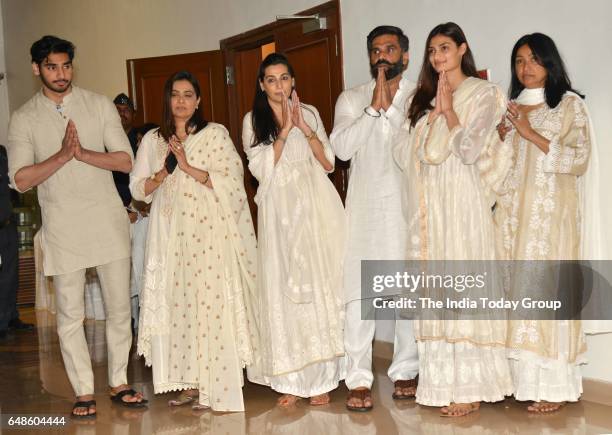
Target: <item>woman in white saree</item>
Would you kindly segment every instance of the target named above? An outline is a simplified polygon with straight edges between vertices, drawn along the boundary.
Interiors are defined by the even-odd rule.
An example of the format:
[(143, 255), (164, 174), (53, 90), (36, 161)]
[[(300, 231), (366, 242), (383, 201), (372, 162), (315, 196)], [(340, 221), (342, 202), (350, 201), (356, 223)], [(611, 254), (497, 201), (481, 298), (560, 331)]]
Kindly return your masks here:
[[(405, 208), (413, 236), (409, 257), (424, 260), (496, 260), (493, 219), (491, 209), (495, 201), (494, 191), (503, 179), (510, 165), (510, 156), (502, 147), (494, 125), (505, 110), (505, 98), (498, 86), (478, 78), (472, 55), (463, 32), (456, 23), (445, 23), (435, 27), (429, 34), (417, 91), (410, 101), (403, 139), (399, 140), (394, 150), (394, 157), (407, 176), (406, 188), (408, 201)], [(493, 402), (502, 400), (513, 391), (505, 351), (506, 322), (502, 319), (470, 320), (440, 319), (425, 316), (414, 321), (419, 353), (419, 381), (416, 397), (417, 404), (442, 407), (442, 416), (461, 416), (477, 410), (481, 401)]]
[(249, 380), (267, 385), (283, 394), (278, 401), (279, 406), (291, 406), (301, 397), (310, 397), (310, 405), (322, 405), (330, 401), (328, 392), (336, 388), (342, 376), (339, 357), (344, 354), (343, 337), (342, 266), (345, 244), (345, 213), (339, 196), (326, 174), (334, 169), (334, 157), (319, 114), (313, 106), (301, 104), (293, 88), (294, 84), (293, 70), (284, 55), (274, 53), (265, 58), (259, 69), (253, 110), (244, 117), (242, 135), (244, 148), (249, 160), (249, 169), (260, 182), (255, 200), (258, 206), (258, 288), (261, 299), (261, 312), (259, 328), (261, 332), (261, 373), (249, 370)]
[[(573, 90), (562, 60), (553, 40), (544, 34), (535, 33), (521, 37), (514, 46), (511, 57), (512, 74), (508, 112), (498, 127), (500, 135), (513, 149), (513, 167), (505, 183), (507, 194), (503, 196), (495, 218), (503, 248), (509, 259), (543, 263), (547, 260), (598, 260), (600, 256), (598, 241), (600, 237), (597, 201), (594, 146), (591, 121), (582, 95)], [(509, 353), (517, 400), (534, 401), (526, 408), (531, 412), (543, 413), (557, 410), (564, 402), (577, 402), (582, 392), (582, 379), (579, 365), (584, 362), (585, 343), (582, 322), (575, 320), (518, 320), (510, 322), (508, 337)], [(514, 274), (511, 289), (516, 293), (530, 291)], [(550, 297), (554, 297), (551, 289), (541, 289)]]
[(242, 387), (243, 383), (242, 368), (252, 362), (253, 350), (256, 346), (257, 333), (250, 334), (248, 323), (255, 324), (253, 317), (255, 279), (256, 243), (243, 183), (243, 169), (241, 160), (225, 128), (221, 125), (203, 121), (199, 107), (200, 86), (192, 74), (182, 71), (169, 78), (164, 88), (163, 122), (160, 129), (149, 131), (142, 140), (131, 177), (130, 188), (134, 199), (152, 203), (148, 232), (138, 340), (138, 352), (152, 368), (155, 393), (182, 391), (176, 400), (170, 401), (170, 406), (192, 403), (195, 408), (211, 408), (215, 411), (243, 411)]

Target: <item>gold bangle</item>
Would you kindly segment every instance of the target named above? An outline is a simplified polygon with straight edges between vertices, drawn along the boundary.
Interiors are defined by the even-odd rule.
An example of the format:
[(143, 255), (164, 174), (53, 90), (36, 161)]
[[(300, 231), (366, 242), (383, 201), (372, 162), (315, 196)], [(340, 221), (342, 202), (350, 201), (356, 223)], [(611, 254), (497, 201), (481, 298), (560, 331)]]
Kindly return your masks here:
[(317, 138), (318, 139), (316, 132), (317, 131), (311, 130), (311, 134), (306, 136), (305, 134), (305, 136), (308, 142), (309, 142), (313, 139)]
[(210, 176), (208, 173), (207, 175), (202, 183), (202, 184), (206, 184), (209, 180)]

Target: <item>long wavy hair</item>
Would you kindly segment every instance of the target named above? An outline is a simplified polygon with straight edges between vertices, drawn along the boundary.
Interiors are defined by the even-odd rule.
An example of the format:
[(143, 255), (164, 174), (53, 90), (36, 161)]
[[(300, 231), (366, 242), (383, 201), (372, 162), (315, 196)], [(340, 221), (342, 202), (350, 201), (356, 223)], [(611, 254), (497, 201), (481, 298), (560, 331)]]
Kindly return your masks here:
[(549, 107), (553, 108), (557, 106), (566, 92), (571, 91), (584, 98), (584, 95), (572, 88), (571, 82), (567, 73), (564, 63), (554, 42), (549, 36), (541, 33), (534, 33), (522, 36), (516, 43), (513, 48), (511, 56), (511, 71), (512, 75), (509, 91), (509, 95), (511, 99), (516, 99), (524, 88), (518, 79), (515, 65), (518, 49), (525, 45), (530, 48), (538, 64), (546, 69), (547, 75), (544, 90), (546, 102)]
[[(193, 87), (197, 98), (200, 98), (201, 94), (199, 83), (193, 74), (187, 71), (178, 71), (168, 78), (164, 85), (164, 97), (162, 111), (162, 121), (158, 133), (162, 137), (167, 141), (176, 133), (176, 127), (172, 110), (171, 103), (173, 84), (178, 81), (185, 80), (189, 82)], [(198, 106), (193, 114), (184, 127), (187, 132), (194, 134), (198, 132), (207, 126), (208, 122), (204, 119)]]
[(418, 88), (413, 98), (410, 106), (408, 110), (408, 117), (410, 120), (410, 126), (414, 127), (419, 119), (429, 110), (433, 109), (431, 102), (436, 94), (438, 83), (439, 75), (434, 68), (429, 59), (429, 46), (433, 37), (439, 35), (443, 35), (448, 37), (454, 41), (458, 47), (465, 42), (466, 49), (461, 61), (461, 70), (466, 76), (478, 78), (477, 70), (473, 56), (465, 35), (461, 28), (455, 22), (447, 22), (436, 26), (432, 29), (427, 38), (422, 65), (418, 80)]

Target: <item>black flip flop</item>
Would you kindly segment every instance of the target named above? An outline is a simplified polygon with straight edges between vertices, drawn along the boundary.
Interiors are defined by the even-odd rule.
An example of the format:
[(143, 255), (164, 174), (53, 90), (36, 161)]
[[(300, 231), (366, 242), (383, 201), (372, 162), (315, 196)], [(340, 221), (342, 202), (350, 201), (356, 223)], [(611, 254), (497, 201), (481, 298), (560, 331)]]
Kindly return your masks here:
[[(77, 401), (74, 405), (72, 409), (71, 416), (72, 418), (81, 419), (87, 419), (96, 417), (97, 413), (98, 412), (90, 413), (89, 412), (89, 408), (93, 406), (96, 406), (96, 401), (94, 400), (91, 400), (87, 401)], [(74, 415), (74, 410), (77, 408), (85, 408), (88, 410), (88, 414), (81, 415), (75, 414)]]
[(132, 389), (127, 389), (119, 392), (114, 395), (110, 396), (111, 401), (115, 403), (120, 404), (126, 407), (133, 408), (139, 408), (146, 407), (149, 401), (143, 398), (141, 401), (128, 402), (121, 399), (127, 395), (136, 396), (137, 392)]

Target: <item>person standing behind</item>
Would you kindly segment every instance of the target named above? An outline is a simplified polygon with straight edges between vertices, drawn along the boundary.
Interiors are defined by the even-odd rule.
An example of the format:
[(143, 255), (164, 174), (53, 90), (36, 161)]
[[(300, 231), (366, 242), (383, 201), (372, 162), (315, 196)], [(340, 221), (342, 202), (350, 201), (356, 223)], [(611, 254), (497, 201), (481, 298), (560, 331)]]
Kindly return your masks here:
[(24, 330), (29, 330), (33, 328), (32, 324), (22, 322), (19, 318), (19, 314), (16, 305), (18, 285), (18, 236), (16, 226), (12, 216), (12, 206), (9, 187), (7, 153), (5, 147), (0, 144), (0, 339), (5, 338), (9, 329)]
[[(344, 270), (344, 280), (346, 311), (345, 336), (344, 340), (348, 366), (346, 384), (350, 391), (346, 404), (349, 410), (366, 411), (372, 408), (371, 388), (373, 380), (372, 365), (372, 343), (375, 332), (374, 311), (370, 310), (364, 319), (361, 312), (360, 260), (405, 260), (408, 249), (407, 228), (401, 209), (402, 187), (402, 174), (392, 158), (393, 138), (404, 121), (406, 100), (416, 87), (402, 75), (408, 65), (409, 40), (402, 30), (393, 26), (379, 26), (372, 30), (366, 38), (372, 81), (341, 93), (336, 105), (334, 128), (330, 137), (332, 148), (339, 159), (351, 162), (349, 184), (346, 202), (348, 218), (348, 242)], [(393, 399), (414, 398), (417, 384), (418, 364), (417, 347), (414, 338), (412, 321), (398, 319), (396, 323), (393, 361), (387, 373), (395, 386)]]
[(57, 299), (57, 325), (61, 350), (68, 376), (77, 397), (72, 413), (76, 418), (96, 415), (93, 374), (83, 326), (85, 271), (94, 266), (100, 279), (106, 310), (106, 335), (108, 351), (108, 376), (112, 401), (128, 406), (144, 406), (147, 401), (127, 385), (127, 368), (131, 339), (129, 290), (130, 268), (130, 250), (129, 221), (112, 180), (112, 169), (128, 173), (132, 166), (132, 152), (113, 103), (105, 97), (72, 85), (74, 46), (71, 42), (52, 36), (45, 36), (31, 46), (33, 73), (41, 79), (42, 89), (13, 114), (10, 122), (8, 143), (9, 177), (16, 190), (24, 192), (36, 186), (42, 214), (41, 241), (44, 252), (43, 273), (53, 276)]
[[(133, 328), (135, 332), (138, 328), (139, 322), (139, 304), (143, 281), (146, 241), (148, 228), (150, 204), (132, 199), (131, 207), (136, 216), (136, 220), (132, 224), (132, 229), (131, 233), (132, 239), (131, 247), (132, 253), (131, 279), (130, 288)], [(159, 128), (158, 124), (148, 123), (136, 129), (137, 144), (137, 148), (139, 147), (143, 137), (148, 131)]]
[[(115, 97), (113, 101), (120, 117), (122, 126), (128, 138), (134, 155), (136, 155), (138, 142), (138, 134), (139, 130), (133, 126), (134, 110), (134, 105), (130, 98), (122, 92)], [(131, 223), (135, 223), (138, 218), (138, 214), (131, 206), (132, 197), (129, 188), (129, 175), (120, 171), (113, 171), (113, 178), (119, 194), (126, 209)]]

